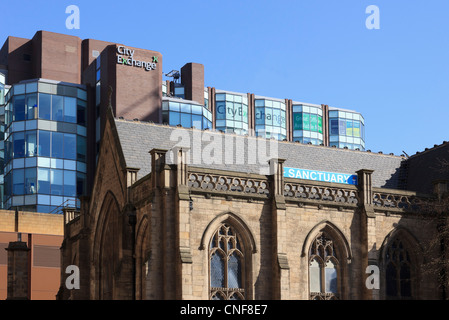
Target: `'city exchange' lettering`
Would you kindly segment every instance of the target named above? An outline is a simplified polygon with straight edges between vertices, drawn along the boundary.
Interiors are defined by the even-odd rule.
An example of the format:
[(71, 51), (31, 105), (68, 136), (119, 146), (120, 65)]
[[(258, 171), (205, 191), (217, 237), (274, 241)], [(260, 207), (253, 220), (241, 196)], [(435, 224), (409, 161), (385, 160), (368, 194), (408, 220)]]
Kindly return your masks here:
[(146, 71), (155, 70), (158, 62), (158, 57), (156, 56), (153, 57), (151, 62), (149, 61), (143, 61), (134, 59), (134, 56), (135, 50), (130, 49), (124, 46), (118, 46), (117, 49), (117, 64), (120, 64), (132, 66), (140, 68), (144, 68)]

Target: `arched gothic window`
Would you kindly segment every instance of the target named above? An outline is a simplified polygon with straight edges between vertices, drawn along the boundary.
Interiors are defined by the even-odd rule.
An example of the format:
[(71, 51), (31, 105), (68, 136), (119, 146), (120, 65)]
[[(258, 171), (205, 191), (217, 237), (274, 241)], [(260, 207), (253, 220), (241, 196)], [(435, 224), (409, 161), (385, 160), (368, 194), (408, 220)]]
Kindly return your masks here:
[(222, 224), (213, 236), (210, 243), (209, 257), (210, 277), (210, 299), (215, 300), (241, 300), (245, 299), (244, 280), (244, 252), (240, 238), (233, 228), (227, 224)]
[(339, 261), (335, 249), (334, 241), (324, 233), (320, 233), (315, 239), (310, 247), (309, 256), (309, 280), (310, 300), (325, 300), (338, 299), (339, 295), (339, 286), (338, 284), (340, 275), (339, 266)]
[(386, 293), (388, 299), (410, 299), (412, 296), (412, 266), (409, 253), (403, 243), (399, 238), (396, 238), (387, 248), (385, 255), (385, 259)]

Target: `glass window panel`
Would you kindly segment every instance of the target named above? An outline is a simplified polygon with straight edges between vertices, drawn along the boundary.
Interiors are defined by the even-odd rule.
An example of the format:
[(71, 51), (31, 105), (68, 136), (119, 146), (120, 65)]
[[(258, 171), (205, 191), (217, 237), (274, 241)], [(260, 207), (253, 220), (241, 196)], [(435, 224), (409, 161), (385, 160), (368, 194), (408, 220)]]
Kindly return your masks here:
[(356, 137), (361, 137), (360, 125), (361, 125), (359, 121), (354, 121), (353, 124), (353, 136)]
[(241, 268), (241, 264), (240, 257), (235, 253), (234, 253), (229, 257), (228, 262), (228, 288), (242, 288), (241, 276), (242, 276)]
[(180, 124), (180, 113), (176, 112), (169, 111), (169, 125), (174, 126), (178, 126), (176, 125)]
[(234, 102), (234, 95), (232, 94), (226, 94), (226, 101)]
[(353, 121), (351, 120), (346, 120), (346, 135), (349, 136), (353, 136)]
[(285, 129), (286, 129), (286, 111), (282, 111), (281, 109), (281, 127)]
[(365, 126), (362, 122), (361, 128), (361, 132), (362, 140), (365, 140)]
[(87, 145), (86, 138), (81, 136), (78, 136), (77, 139), (77, 160), (80, 161), (86, 161), (87, 151)]
[(322, 117), (320, 116), (318, 116), (318, 132), (322, 134), (323, 132), (323, 128)]
[(13, 189), (13, 194), (16, 195), (24, 195), (25, 192), (24, 187), (24, 178), (25, 170), (23, 169), (17, 169), (12, 171)]
[(25, 115), (25, 95), (21, 95), (19, 96), (14, 96), (13, 103), (13, 117), (14, 121), (21, 121), (26, 120)]
[(51, 133), (48, 131), (39, 131), (38, 136), (39, 140), (38, 141), (38, 155), (41, 156), (46, 157), (50, 157), (51, 155)]
[(192, 126), (198, 129), (202, 129), (202, 121), (203, 117), (200, 115), (192, 115)]
[(246, 123), (247, 125), (248, 121), (248, 106), (246, 105), (242, 105), (242, 122)]
[(339, 120), (339, 135), (345, 136), (346, 134), (346, 120)]
[(225, 120), (226, 118), (226, 103), (224, 102), (217, 102), (216, 105), (216, 120)]
[(339, 134), (339, 130), (338, 121), (337, 119), (331, 119), (330, 122), (331, 131), (331, 135), (337, 135)]
[(45, 205), (50, 205), (50, 196), (44, 195), (38, 195), (38, 204)]
[(318, 116), (315, 114), (311, 114), (310, 117), (310, 131), (317, 132), (318, 130)]
[(76, 135), (74, 134), (64, 134), (64, 159), (75, 160), (76, 160), (77, 154), (77, 148)]
[(12, 195), (12, 172), (5, 177), (5, 195), (8, 197)]
[(167, 123), (168, 125), (169, 121), (169, 115), (168, 111), (162, 111), (162, 122), (163, 124)]
[(203, 130), (206, 129), (212, 129), (212, 123), (205, 118), (203, 116)]
[(32, 82), (34, 83), (27, 83), (26, 86), (26, 93), (32, 93), (37, 92), (38, 88), (37, 82)]
[(76, 98), (68, 97), (64, 97), (64, 120), (65, 122), (76, 123), (77, 119), (76, 120), (77, 112), (77, 100)]
[(24, 130), (33, 130), (37, 129), (37, 120), (28, 120), (30, 121), (26, 121), (26, 129)]
[(13, 133), (13, 157), (16, 158), (24, 158), (25, 156), (25, 133), (23, 132)]
[(235, 111), (234, 108), (234, 103), (230, 102), (226, 102), (226, 119), (231, 121), (234, 120)]
[(261, 99), (257, 99), (256, 101), (255, 99), (255, 107), (264, 107), (265, 105), (265, 100)]
[(329, 111), (329, 118), (337, 118), (338, 116), (338, 111)]
[(222, 93), (217, 93), (215, 96), (216, 101), (225, 101), (226, 99), (226, 95)]
[(303, 130), (311, 131), (310, 130), (310, 114), (308, 113), (303, 113)]
[(26, 110), (27, 114), (26, 119), (29, 120), (35, 119), (37, 115), (36, 113), (37, 111), (37, 94), (28, 94), (26, 97)]
[(309, 268), (310, 286), (310, 292), (321, 292), (321, 273), (319, 264), (314, 258), (311, 263)]
[(191, 112), (191, 106), (190, 104), (186, 104), (182, 103), (181, 106), (181, 112), (188, 113), (190, 114)]
[(14, 94), (24, 94), (25, 92), (25, 84), (17, 84), (19, 85), (14, 85)]
[(63, 168), (67, 170), (72, 170), (76, 171), (76, 168), (77, 162), (72, 160), (64, 160)]
[(79, 99), (77, 99), (77, 123), (80, 125), (86, 126), (87, 124), (87, 116), (86, 114), (87, 110), (86, 106), (86, 102)]
[(302, 113), (302, 105), (294, 105), (293, 108), (293, 112), (296, 113)]
[(39, 95), (39, 119), (42, 119), (51, 120), (51, 95), (47, 94), (42, 94), (41, 92)]
[(174, 90), (174, 94), (177, 96), (183, 96), (184, 94), (184, 87), (180, 86), (182, 87), (175, 87)]
[(64, 154), (64, 134), (62, 133), (56, 132), (52, 132), (51, 135), (51, 142), (52, 146), (51, 151), (51, 157), (54, 158), (63, 158)]
[(273, 109), (271, 108), (265, 108), (265, 122), (266, 126), (272, 126), (273, 124)]
[(83, 100), (87, 100), (87, 92), (84, 90), (78, 88), (77, 91), (77, 96), (78, 98)]
[(411, 297), (411, 278), (410, 267), (408, 264), (404, 263), (402, 265), (401, 263), (400, 276), (400, 280), (401, 296), (404, 297)]
[(51, 191), (51, 195), (63, 196), (63, 187), (64, 186), (63, 179), (63, 170), (50, 169), (50, 175)]
[(326, 265), (325, 270), (325, 292), (328, 293), (337, 293), (337, 271), (334, 265), (330, 260)]
[(282, 126), (281, 110), (279, 109), (273, 109), (273, 125), (276, 126)]
[(78, 172), (76, 174), (76, 186), (77, 196), (80, 196), (85, 195), (86, 189), (86, 174)]
[(234, 120), (238, 121), (242, 121), (243, 112), (242, 108), (242, 104), (240, 103), (234, 103)]
[(179, 112), (180, 110), (180, 103), (174, 102), (169, 102), (169, 110), (171, 111), (175, 111)]
[(30, 132), (26, 132), (26, 156), (29, 157), (33, 157), (37, 155), (37, 135), (36, 131), (28, 131)]
[(392, 296), (394, 297), (398, 295), (397, 279), (396, 270), (396, 269), (392, 263), (387, 264), (386, 273), (386, 292), (387, 296)]
[(202, 111), (203, 107), (198, 105), (192, 105), (192, 114), (201, 115), (202, 115)]
[(302, 130), (303, 128), (303, 124), (302, 113), (294, 113), (293, 116), (293, 124), (294, 130)]
[(210, 261), (210, 283), (211, 287), (216, 288), (221, 288), (225, 287), (224, 278), (225, 273), (224, 266), (224, 259), (220, 254), (220, 253), (216, 251), (217, 252), (213, 253)]
[(77, 195), (77, 182), (76, 171), (72, 171), (66, 170), (64, 172), (64, 184), (63, 182), (64, 188), (64, 196), (72, 197), (76, 197)]
[(34, 168), (29, 168), (25, 169), (25, 194), (35, 194), (37, 191), (37, 168), (33, 167)]
[(192, 119), (191, 114), (187, 114), (181, 113), (181, 123), (182, 127), (187, 128), (191, 128), (192, 126)]
[(52, 97), (52, 120), (58, 121), (62, 121), (64, 120), (63, 113), (63, 102), (64, 100), (62, 96), (54, 95)]
[(261, 108), (256, 108), (255, 117), (256, 125), (261, 125), (265, 124), (265, 108), (259, 107)]

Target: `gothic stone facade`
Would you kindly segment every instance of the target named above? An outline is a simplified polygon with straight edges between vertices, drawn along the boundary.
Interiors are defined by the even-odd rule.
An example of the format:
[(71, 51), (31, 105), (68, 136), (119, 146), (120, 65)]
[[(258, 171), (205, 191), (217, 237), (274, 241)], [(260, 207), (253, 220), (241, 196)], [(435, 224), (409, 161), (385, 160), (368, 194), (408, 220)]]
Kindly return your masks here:
[[(135, 128), (125, 134), (118, 129), (126, 124), (109, 113), (105, 128), (91, 197), (83, 199), (81, 212), (65, 211), (65, 235), (62, 247), (62, 258), (60, 299), (246, 299), (386, 299), (393, 293), (394, 298), (439, 299), (440, 293), (434, 276), (422, 271), (424, 243), (435, 233), (435, 223), (414, 212), (415, 202), (427, 196), (415, 192), (382, 187), (373, 182), (380, 177), (361, 161), (357, 173), (359, 182), (357, 186), (286, 178), (282, 174), (286, 160), (281, 157), (270, 159), (270, 174), (264, 175), (221, 167), (189, 165), (187, 160), (188, 148), (164, 148), (163, 144), (145, 150), (145, 141), (159, 138), (147, 139), (136, 130), (166, 130), (150, 124), (130, 123)], [(64, 271), (69, 264), (80, 267), (80, 290), (67, 290), (64, 285), (67, 275)], [(377, 266), (380, 271), (380, 288), (370, 289), (366, 283), (368, 266)], [(380, 163), (390, 156), (372, 154), (370, 159)], [(130, 140), (134, 139), (135, 152), (128, 152)], [(356, 151), (338, 150), (351, 156), (356, 157)], [(172, 163), (168, 160), (168, 152), (173, 152)], [(160, 131), (160, 138), (167, 140), (167, 135)], [(144, 154), (146, 159), (137, 159), (137, 154)]]

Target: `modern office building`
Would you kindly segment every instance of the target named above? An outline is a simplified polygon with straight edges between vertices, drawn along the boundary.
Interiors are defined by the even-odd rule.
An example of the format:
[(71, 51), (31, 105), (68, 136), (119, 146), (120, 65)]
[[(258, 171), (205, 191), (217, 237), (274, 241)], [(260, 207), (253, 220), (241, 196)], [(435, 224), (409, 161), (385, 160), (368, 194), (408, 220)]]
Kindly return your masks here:
[(6, 126), (4, 142), (5, 146), (5, 208), (17, 208), (27, 211), (33, 211), (49, 213), (56, 213), (58, 209), (64, 206), (77, 206), (77, 197), (85, 194), (87, 169), (86, 165), (87, 141), (86, 115), (87, 99), (86, 90), (80, 85), (67, 84), (55, 81), (38, 79), (40, 80), (24, 80), (12, 86), (7, 95), (5, 111)]
[(186, 63), (179, 71), (163, 72), (163, 55), (156, 51), (134, 48), (127, 45), (90, 39), (81, 40), (77, 37), (43, 31), (38, 31), (31, 40), (9, 36), (0, 51), (0, 70), (5, 76), (0, 78), (0, 83), (11, 88), (7, 93), (1, 94), (4, 105), (4, 135), (3, 139), (5, 188), (3, 202), (4, 208), (53, 213), (60, 213), (63, 206), (80, 205), (76, 200), (81, 195), (89, 194), (95, 172), (107, 107), (112, 106), (115, 118), (144, 121), (181, 127), (223, 132), (305, 144), (309, 144), (351, 149), (365, 150), (364, 119), (360, 113), (319, 104), (297, 102), (290, 99), (267, 97), (250, 93), (240, 93), (217, 89), (204, 83), (204, 65), (197, 63)]

